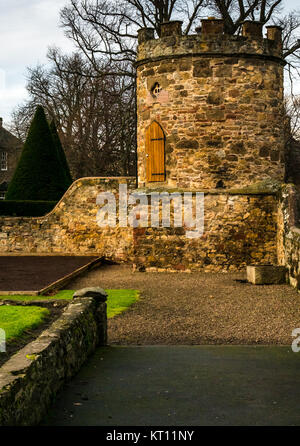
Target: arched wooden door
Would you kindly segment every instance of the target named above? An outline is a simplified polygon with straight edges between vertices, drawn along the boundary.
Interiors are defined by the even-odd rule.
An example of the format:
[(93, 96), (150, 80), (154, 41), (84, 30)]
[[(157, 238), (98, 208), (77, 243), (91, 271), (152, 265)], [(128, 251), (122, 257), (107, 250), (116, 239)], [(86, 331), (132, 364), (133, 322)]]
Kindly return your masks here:
[(148, 128), (146, 131), (146, 177), (148, 182), (157, 182), (165, 180), (165, 136), (163, 131), (161, 127), (158, 123), (154, 121)]

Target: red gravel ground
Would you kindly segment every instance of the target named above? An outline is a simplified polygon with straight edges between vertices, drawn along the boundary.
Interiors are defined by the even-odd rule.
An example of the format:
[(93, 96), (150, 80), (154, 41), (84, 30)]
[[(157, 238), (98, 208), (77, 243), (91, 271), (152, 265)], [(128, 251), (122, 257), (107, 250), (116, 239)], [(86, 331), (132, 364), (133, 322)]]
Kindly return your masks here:
[(257, 286), (245, 282), (245, 273), (133, 273), (129, 266), (105, 266), (94, 270), (70, 283), (68, 289), (77, 289), (89, 286), (99, 286), (112, 289), (125, 288), (137, 289), (141, 291), (141, 299), (121, 315), (109, 320), (108, 338), (110, 344), (256, 344), (282, 344), (291, 345), (293, 339), (291, 335), (293, 329), (300, 327), (300, 295), (290, 285), (279, 285)]
[(47, 286), (68, 274), (97, 258), (98, 257), (76, 256), (0, 256), (0, 291), (37, 291)]

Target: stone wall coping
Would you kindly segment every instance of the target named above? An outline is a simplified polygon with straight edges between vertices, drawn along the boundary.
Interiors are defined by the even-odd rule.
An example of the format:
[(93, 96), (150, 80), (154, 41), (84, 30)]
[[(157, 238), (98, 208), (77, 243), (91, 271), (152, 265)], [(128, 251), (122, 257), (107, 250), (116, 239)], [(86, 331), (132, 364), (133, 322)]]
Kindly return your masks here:
[(136, 177), (83, 177), (74, 181), (67, 190), (51, 211), (43, 216), (33, 217), (17, 216), (19, 217), (5, 216), (0, 216), (0, 220), (9, 220), (14, 219), (14, 221), (31, 221), (29, 220), (39, 221), (40, 219), (44, 219), (50, 216), (55, 213), (60, 204), (65, 201), (67, 197), (76, 191), (84, 183), (88, 184), (91, 183), (97, 184), (106, 183), (115, 181), (124, 182), (125, 180), (130, 181), (136, 180)]
[(12, 356), (8, 361), (4, 363), (0, 369), (0, 389), (2, 389), (0, 393), (0, 399), (3, 392), (3, 382), (2, 380), (7, 374), (8, 381), (13, 382), (20, 375), (24, 374), (26, 369), (37, 360), (39, 355), (40, 355), (49, 347), (51, 343), (56, 341), (60, 335), (84, 310), (94, 303), (94, 299), (89, 297), (87, 298), (79, 298), (69, 304), (61, 316), (48, 328), (41, 333), (38, 338), (28, 344)]
[[(245, 41), (249, 41), (249, 38), (242, 35), (235, 35), (224, 33), (220, 39), (220, 35), (211, 35), (209, 38), (217, 42), (224, 41), (225, 40), (229, 42), (234, 42), (238, 41), (242, 42)], [(188, 34), (186, 35), (178, 36), (180, 39), (193, 40), (205, 42), (209, 36), (205, 35), (205, 36), (197, 34)], [(211, 21), (219, 22), (223, 22), (223, 19), (203, 19), (202, 22), (213, 22)], [(151, 39), (152, 43), (154, 41), (158, 43), (162, 40), (170, 36), (165, 37), (160, 37)], [(262, 22), (254, 22), (250, 20), (246, 20), (242, 23), (249, 23), (262, 24)], [(183, 23), (182, 21), (178, 20), (179, 21), (165, 22), (162, 24)], [(275, 28), (283, 29), (279, 26), (271, 25), (265, 28)], [(272, 40), (267, 38), (262, 39), (267, 42)], [(154, 29), (152, 28), (146, 27), (141, 29)]]
[[(91, 352), (99, 345), (106, 345), (106, 304), (91, 297), (82, 297), (70, 302), (60, 317), (48, 328), (42, 332), (38, 338), (28, 344), (11, 357), (0, 369), (0, 425), (33, 425), (38, 423), (42, 418), (58, 390), (66, 380), (75, 374)], [(59, 363), (59, 370), (56, 369)]]
[(165, 187), (163, 188), (142, 188), (134, 189), (134, 193), (144, 193), (148, 195), (154, 192), (159, 193), (163, 192), (174, 193), (176, 192), (181, 193), (204, 193), (204, 195), (255, 195), (253, 196), (262, 195), (277, 195), (279, 191), (270, 190), (268, 189), (256, 191), (251, 190), (233, 189), (186, 189)]

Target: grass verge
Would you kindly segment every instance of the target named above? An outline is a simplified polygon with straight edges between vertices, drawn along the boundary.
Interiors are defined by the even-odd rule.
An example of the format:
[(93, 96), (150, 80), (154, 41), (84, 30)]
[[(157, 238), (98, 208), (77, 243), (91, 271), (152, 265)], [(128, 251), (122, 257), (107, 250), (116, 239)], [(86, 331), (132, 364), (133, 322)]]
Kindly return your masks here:
[(71, 300), (74, 292), (74, 290), (63, 290), (61, 291), (60, 291), (56, 294), (52, 296), (36, 295), (0, 295), (0, 301), (2, 300), (17, 301), (23, 302), (27, 301), (56, 300)]
[[(104, 290), (108, 293), (107, 304), (107, 317), (110, 318), (128, 309), (128, 307), (138, 300), (139, 296), (139, 291), (131, 289), (115, 289), (111, 290)], [(36, 296), (24, 295), (14, 295), (0, 296), (0, 300), (21, 301), (29, 301), (52, 300), (72, 300), (74, 290), (63, 290), (52, 296), (46, 296), (40, 295)]]
[(134, 303), (139, 299), (139, 294), (140, 294), (138, 290), (128, 289), (118, 289), (114, 290), (105, 290), (108, 294), (107, 303), (107, 318), (111, 318), (121, 313), (126, 310)]
[(12, 340), (18, 338), (23, 334), (25, 330), (36, 328), (50, 315), (50, 311), (48, 309), (39, 307), (32, 306), (24, 307), (10, 305), (0, 306), (0, 328), (4, 330), (6, 337), (6, 341)]

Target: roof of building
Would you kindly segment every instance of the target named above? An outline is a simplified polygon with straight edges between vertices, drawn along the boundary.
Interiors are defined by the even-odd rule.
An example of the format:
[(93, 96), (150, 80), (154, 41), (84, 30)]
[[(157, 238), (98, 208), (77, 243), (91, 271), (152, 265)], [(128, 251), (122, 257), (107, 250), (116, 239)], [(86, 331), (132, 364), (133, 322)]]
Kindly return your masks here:
[(22, 146), (22, 141), (20, 140), (2, 126), (2, 118), (0, 118), (0, 148), (8, 151), (13, 148), (20, 147)]

